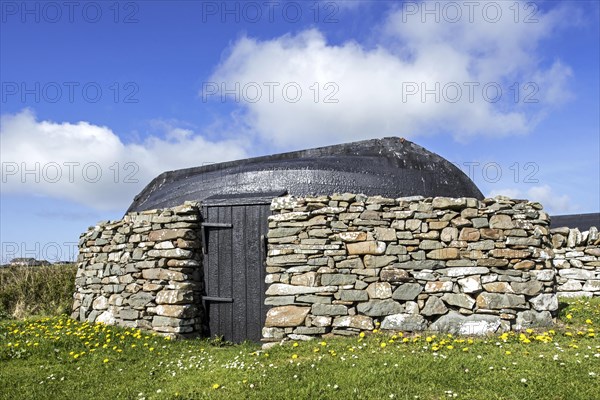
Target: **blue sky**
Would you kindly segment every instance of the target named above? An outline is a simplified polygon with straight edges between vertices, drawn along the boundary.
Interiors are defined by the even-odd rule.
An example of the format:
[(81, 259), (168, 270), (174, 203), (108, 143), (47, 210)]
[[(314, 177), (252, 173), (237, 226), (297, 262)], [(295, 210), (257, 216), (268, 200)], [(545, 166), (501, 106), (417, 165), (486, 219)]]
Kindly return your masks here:
[(290, 1), (256, 2), (170, 1), (74, 2), (72, 7), (60, 2), (0, 1), (1, 145), (2, 178), (0, 202), (2, 263), (13, 257), (34, 257), (52, 260), (72, 258), (79, 234), (99, 221), (120, 218), (135, 195), (154, 177), (163, 171), (240, 158), (386, 136), (402, 136), (458, 164), (488, 196), (500, 194), (540, 201), (552, 215), (600, 211), (599, 3), (595, 1), (551, 2), (486, 1), (482, 2)]

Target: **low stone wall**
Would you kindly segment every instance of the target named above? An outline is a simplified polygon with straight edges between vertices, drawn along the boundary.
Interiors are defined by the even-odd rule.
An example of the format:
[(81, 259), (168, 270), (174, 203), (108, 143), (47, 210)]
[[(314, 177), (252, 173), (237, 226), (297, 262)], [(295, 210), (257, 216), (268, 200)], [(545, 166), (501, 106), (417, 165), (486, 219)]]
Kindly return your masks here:
[(553, 249), (555, 254), (553, 262), (558, 273), (557, 278), (557, 294), (561, 297), (587, 297), (600, 296), (600, 236), (596, 227), (591, 227), (589, 231), (581, 232), (577, 229), (570, 229), (566, 227), (551, 229)]
[(176, 336), (190, 336), (203, 332), (201, 298), (202, 290), (201, 247), (197, 234), (200, 224), (200, 214), (196, 203), (187, 203), (178, 207), (127, 214), (122, 220), (105, 222), (92, 227), (80, 237), (77, 275), (72, 317), (82, 321), (100, 322), (128, 327), (136, 327)]
[(547, 215), (540, 204), (499, 197), (482, 201), (470, 198), (426, 198), (418, 197), (395, 199), (345, 194), (341, 195), (301, 198), (286, 197), (274, 199), (271, 207), (274, 213), (269, 219), (268, 247), (266, 304), (270, 305), (262, 340), (273, 341), (285, 338), (302, 339), (325, 334), (352, 335), (364, 330), (372, 330), (379, 322), (381, 329), (409, 331), (434, 330), (473, 334), (551, 324), (559, 303), (554, 292), (555, 278)]

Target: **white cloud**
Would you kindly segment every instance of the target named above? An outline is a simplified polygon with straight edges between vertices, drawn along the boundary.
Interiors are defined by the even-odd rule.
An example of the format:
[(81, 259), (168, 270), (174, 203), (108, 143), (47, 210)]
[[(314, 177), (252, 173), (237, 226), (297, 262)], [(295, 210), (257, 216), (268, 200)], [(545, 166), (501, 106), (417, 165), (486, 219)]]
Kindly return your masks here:
[[(235, 91), (238, 83), (240, 96), (235, 100), (231, 94), (226, 99), (238, 101), (243, 113), (243, 123), (264, 139), (282, 147), (303, 145), (308, 142), (322, 144), (389, 135), (411, 137), (442, 132), (451, 133), (457, 140), (477, 135), (501, 136), (528, 133), (549, 109), (569, 97), (567, 85), (572, 70), (558, 59), (545, 68), (549, 61), (542, 57), (540, 44), (561, 26), (571, 11), (568, 7), (558, 6), (549, 11), (535, 10), (535, 23), (521, 22), (531, 11), (521, 2), (520, 23), (514, 23), (514, 2), (492, 2), (502, 7), (502, 19), (490, 23), (490, 15), (483, 18), (480, 10), (470, 22), (467, 9), (462, 9), (463, 17), (456, 22), (449, 22), (446, 14), (437, 23), (434, 18), (410, 14), (406, 8), (392, 9), (380, 30), (378, 47), (366, 48), (352, 40), (339, 45), (329, 44), (323, 34), (315, 29), (263, 41), (244, 36), (232, 45), (222, 62), (207, 81)], [(202, 96), (220, 101), (222, 93), (219, 88), (204, 86)], [(297, 102), (290, 101), (295, 97), (297, 86), (303, 91)], [(524, 104), (523, 99), (528, 95), (539, 102)], [(282, 89), (287, 83), (289, 91), (287, 101)], [(439, 95), (424, 95), (425, 90), (432, 90)], [(327, 94), (338, 103), (326, 103)], [(515, 81), (520, 90), (515, 102)], [(533, 81), (538, 87), (524, 86)], [(274, 88), (273, 97), (269, 96), (270, 87)], [(498, 98), (497, 89), (503, 90)]]
[(164, 138), (157, 136), (148, 136), (143, 143), (125, 144), (109, 127), (93, 125), (87, 122), (63, 123), (48, 121), (38, 121), (31, 110), (24, 110), (19, 113), (2, 115), (0, 125), (2, 172), (2, 193), (23, 193), (70, 200), (99, 209), (124, 209), (147, 183), (163, 171), (201, 165), (207, 162), (217, 162), (247, 157), (247, 143), (241, 140), (210, 141), (188, 129), (183, 129), (163, 124)]
[(565, 194), (561, 195), (556, 193), (549, 185), (542, 185), (538, 186), (534, 186), (524, 191), (519, 189), (513, 188), (497, 189), (492, 191), (487, 195), (490, 197), (501, 195), (516, 199), (527, 199), (531, 201), (536, 201), (541, 203), (546, 211), (551, 214), (556, 215), (573, 213), (577, 208), (577, 207), (569, 196)]

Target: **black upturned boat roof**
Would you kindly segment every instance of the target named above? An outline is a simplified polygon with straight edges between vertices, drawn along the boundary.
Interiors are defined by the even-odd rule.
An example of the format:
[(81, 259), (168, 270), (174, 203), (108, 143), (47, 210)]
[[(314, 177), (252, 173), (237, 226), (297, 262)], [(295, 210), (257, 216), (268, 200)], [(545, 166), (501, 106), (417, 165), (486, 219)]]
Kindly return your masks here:
[(593, 226), (599, 228), (600, 228), (600, 213), (587, 213), (583, 214), (559, 215), (551, 216), (550, 222), (551, 221), (550, 227), (553, 228), (562, 227), (577, 228), (581, 231), (589, 230), (589, 228)]
[(360, 193), (371, 196), (376, 195), (393, 198), (420, 195), (427, 197), (441, 196), (450, 197), (471, 197), (482, 199), (483, 195), (472, 181), (457, 167), (443, 158), (403, 138), (389, 137), (258, 157), (166, 172), (159, 175), (138, 194), (129, 208), (128, 212), (175, 206), (189, 200), (199, 201), (220, 196), (250, 197), (265, 193), (285, 193), (298, 196), (331, 194), (336, 193)]

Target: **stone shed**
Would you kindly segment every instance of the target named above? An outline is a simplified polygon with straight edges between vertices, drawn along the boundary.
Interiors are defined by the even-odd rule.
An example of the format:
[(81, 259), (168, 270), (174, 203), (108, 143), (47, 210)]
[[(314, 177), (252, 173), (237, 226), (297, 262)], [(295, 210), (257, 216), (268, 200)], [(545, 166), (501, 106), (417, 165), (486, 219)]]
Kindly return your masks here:
[[(429, 327), (440, 317), (459, 319), (481, 312), (498, 318), (483, 318), (498, 328), (512, 328), (520, 311), (520, 325), (540, 319), (547, 322), (554, 305), (552, 272), (533, 273), (551, 268), (547, 217), (538, 203), (485, 200), (475, 184), (452, 163), (402, 138), (383, 138), (166, 172), (158, 176), (136, 197), (122, 220), (100, 223), (81, 235), (73, 318), (132, 326), (178, 336), (215, 335), (236, 342), (247, 340), (273, 340), (296, 334), (318, 335), (328, 333), (352, 334), (391, 315), (430, 313), (425, 320), (396, 316), (392, 320), (412, 321), (414, 326)], [(412, 293), (397, 293), (398, 288), (407, 283)], [(484, 284), (491, 288), (481, 297)]]

